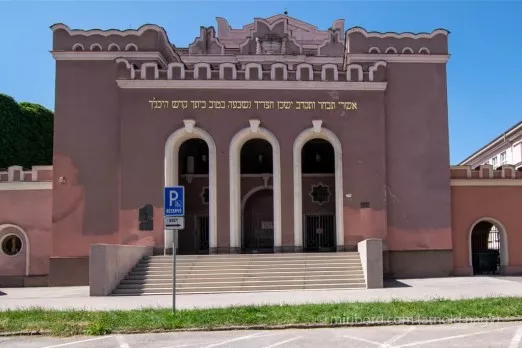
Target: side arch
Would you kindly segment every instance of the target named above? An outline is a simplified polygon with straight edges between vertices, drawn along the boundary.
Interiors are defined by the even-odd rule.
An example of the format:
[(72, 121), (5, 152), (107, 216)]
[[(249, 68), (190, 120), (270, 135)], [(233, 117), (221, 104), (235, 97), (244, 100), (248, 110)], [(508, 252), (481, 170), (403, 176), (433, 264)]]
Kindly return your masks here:
[(8, 228), (12, 228), (18, 231), (23, 237), (22, 251), (25, 247), (26, 254), (25, 271), (25, 275), (29, 277), (30, 269), (30, 244), (29, 239), (27, 234), (23, 228), (17, 225), (13, 224), (0, 224), (0, 232)]
[(249, 140), (258, 138), (266, 140), (271, 144), (273, 156), (273, 192), (274, 224), (274, 248), (279, 248), (281, 245), (281, 176), (280, 159), (280, 147), (276, 137), (271, 132), (264, 128), (259, 126), (259, 122), (252, 121), (251, 126), (242, 130), (235, 134), (230, 144), (229, 153), (230, 165), (229, 163), (230, 176), (230, 183), (230, 248), (241, 248), (241, 193), (240, 154), (242, 146)]
[(335, 134), (330, 130), (320, 126), (321, 122), (313, 121), (317, 123), (311, 128), (307, 129), (300, 133), (294, 142), (293, 150), (294, 174), (293, 172), (294, 186), (294, 245), (297, 247), (303, 247), (302, 228), (302, 160), (301, 155), (304, 144), (310, 140), (315, 139), (322, 139), (327, 141), (334, 147), (335, 165), (335, 198), (336, 230), (336, 243), (338, 248), (344, 246), (344, 230), (343, 207), (342, 150), (341, 142)]
[[(179, 151), (181, 144), (187, 140), (195, 138), (204, 140), (207, 144), (209, 151), (209, 246), (210, 250), (217, 247), (217, 183), (216, 146), (212, 136), (204, 130), (198, 127), (194, 127), (195, 122), (191, 120), (184, 120), (185, 127), (177, 130), (168, 137), (165, 147), (165, 173), (164, 178), (165, 182), (165, 186), (173, 186), (178, 185), (179, 175)], [(173, 240), (172, 235), (168, 230), (164, 230), (164, 239), (165, 249), (172, 244)]]
[(473, 267), (472, 256), (472, 235), (473, 231), (477, 224), (481, 222), (488, 222), (496, 226), (500, 234), (500, 266), (505, 267), (509, 265), (509, 248), (508, 237), (507, 232), (503, 224), (499, 221), (493, 218), (489, 217), (481, 217), (474, 222), (471, 226), (468, 233), (468, 261), (469, 267)]

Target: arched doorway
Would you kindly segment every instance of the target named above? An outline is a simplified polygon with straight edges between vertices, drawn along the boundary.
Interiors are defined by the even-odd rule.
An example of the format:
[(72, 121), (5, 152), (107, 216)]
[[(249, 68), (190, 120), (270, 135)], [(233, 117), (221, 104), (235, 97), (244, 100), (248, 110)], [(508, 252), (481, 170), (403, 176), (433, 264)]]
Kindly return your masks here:
[[(309, 177), (331, 175), (331, 148), (333, 146), (334, 185), (329, 185), (329, 197), (334, 204), (335, 224), (335, 248), (337, 251), (344, 250), (344, 228), (343, 205), (343, 177), (342, 154), (342, 146), (338, 137), (331, 130), (322, 127), (322, 120), (313, 120), (311, 128), (303, 130), (294, 141), (293, 152), (294, 169), (293, 173), (294, 183), (294, 244), (298, 250), (304, 248), (303, 237), (305, 230), (305, 226), (303, 210), (303, 201), (304, 197), (309, 197), (310, 190), (304, 190), (303, 183), (303, 156), (309, 161), (317, 161), (321, 162), (323, 157), (317, 157), (313, 150), (309, 155), (303, 155), (303, 149), (310, 140), (319, 139), (325, 140), (331, 147), (326, 146), (324, 142), (322, 143), (318, 142), (319, 146), (323, 146), (324, 155), (329, 158), (330, 166), (328, 170), (319, 165), (314, 165), (316, 169), (319, 173), (307, 173)], [(325, 185), (320, 185), (317, 182), (316, 196), (321, 192), (326, 193)], [(306, 171), (315, 171), (307, 169)]]
[(204, 140), (197, 138), (193, 138), (184, 141), (181, 145), (179, 149), (178, 161), (179, 175), (178, 181), (180, 185), (185, 187), (185, 229), (178, 233), (178, 254), (205, 254), (209, 252), (209, 149), (207, 144)]
[(507, 266), (508, 261), (507, 250), (507, 236), (504, 228), (499, 222), (489, 219), (482, 219), (474, 224), (470, 232), (470, 261), (474, 275), (489, 274), (495, 274), (501, 271), (501, 266)]
[(334, 147), (326, 140), (321, 138), (308, 140), (301, 149), (302, 177), (302, 189), (303, 251), (309, 252), (336, 251), (336, 235), (335, 178), (335, 160)]
[[(164, 187), (180, 185), (179, 151), (181, 146), (186, 140), (195, 139), (201, 139), (207, 144), (208, 150), (208, 157), (206, 158), (208, 162), (208, 184), (209, 188), (208, 192), (209, 232), (209, 247), (211, 251), (216, 249), (217, 245), (217, 182), (216, 145), (209, 133), (199, 127), (195, 127), (195, 120), (183, 120), (185, 127), (179, 129), (170, 135), (166, 141), (165, 147), (164, 170)], [(173, 233), (169, 230), (164, 230), (164, 241), (165, 253), (169, 253), (171, 249)]]
[(245, 142), (241, 148), (240, 153), (241, 192), (242, 202), (242, 217), (241, 250), (245, 253), (260, 253), (273, 252), (274, 248), (274, 199), (273, 190), (268, 187), (273, 185), (273, 152), (271, 144), (265, 139), (254, 138)]
[(272, 188), (261, 187), (260, 189), (256, 188), (249, 192), (244, 198), (242, 213), (243, 230), (242, 243), (242, 250), (247, 253), (250, 252), (256, 253), (265, 252), (273, 252), (274, 242), (273, 207), (273, 192)]

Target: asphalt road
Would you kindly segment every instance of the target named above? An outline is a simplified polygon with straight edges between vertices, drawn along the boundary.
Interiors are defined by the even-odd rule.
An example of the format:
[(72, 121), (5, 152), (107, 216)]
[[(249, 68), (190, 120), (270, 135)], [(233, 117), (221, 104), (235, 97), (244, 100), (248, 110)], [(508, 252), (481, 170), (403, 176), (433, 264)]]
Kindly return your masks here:
[(209, 348), (216, 347), (272, 348), (276, 347), (287, 348), (307, 347), (382, 348), (416, 347), (437, 348), (449, 347), (462, 348), (522, 348), (522, 323), (477, 323), (472, 324), (437, 325), (427, 326), (399, 326), (321, 329), (302, 329), (259, 331), (184, 332), (172, 333), (129, 335), (117, 335), (98, 337), (53, 338), (47, 337), (0, 337), (0, 347), (27, 348), (172, 348)]

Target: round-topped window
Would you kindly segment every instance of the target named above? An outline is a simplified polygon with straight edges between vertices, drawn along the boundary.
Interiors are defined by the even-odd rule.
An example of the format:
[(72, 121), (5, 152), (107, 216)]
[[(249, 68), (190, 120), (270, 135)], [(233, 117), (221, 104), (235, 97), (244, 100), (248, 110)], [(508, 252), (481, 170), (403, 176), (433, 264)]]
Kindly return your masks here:
[(21, 252), (22, 246), (22, 242), (21, 238), (16, 235), (12, 234), (5, 236), (1, 241), (1, 249), (3, 253), (9, 256), (14, 256)]

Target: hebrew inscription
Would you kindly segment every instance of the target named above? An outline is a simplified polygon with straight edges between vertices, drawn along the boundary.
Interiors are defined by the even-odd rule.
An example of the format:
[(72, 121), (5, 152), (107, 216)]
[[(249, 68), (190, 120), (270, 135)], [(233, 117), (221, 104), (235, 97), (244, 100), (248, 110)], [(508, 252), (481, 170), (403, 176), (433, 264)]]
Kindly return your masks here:
[(358, 106), (357, 102), (351, 101), (264, 101), (260, 100), (252, 101), (237, 100), (233, 101), (221, 100), (157, 100), (154, 98), (148, 102), (151, 110), (164, 109), (224, 109), (247, 110), (301, 110), (305, 111), (310, 110), (357, 110)]

